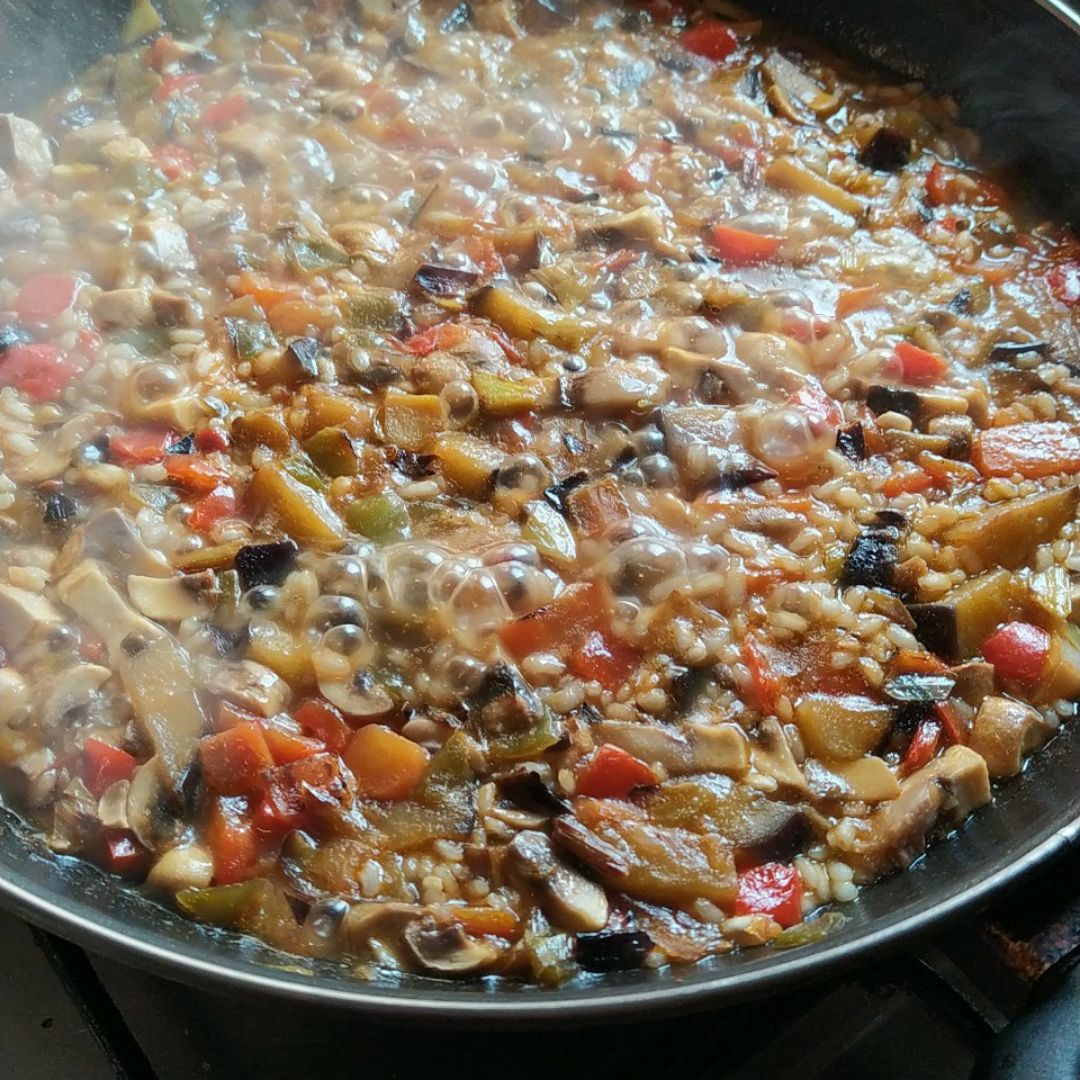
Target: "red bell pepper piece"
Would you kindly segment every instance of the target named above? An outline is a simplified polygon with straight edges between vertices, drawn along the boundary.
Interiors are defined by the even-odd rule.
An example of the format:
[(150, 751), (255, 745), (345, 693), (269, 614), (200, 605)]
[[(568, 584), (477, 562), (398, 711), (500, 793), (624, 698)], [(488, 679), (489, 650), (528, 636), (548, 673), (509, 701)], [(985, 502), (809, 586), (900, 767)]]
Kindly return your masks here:
[(615, 690), (627, 680), (640, 663), (642, 656), (640, 651), (601, 629), (592, 629), (580, 646), (572, 650), (567, 662), (571, 672), (586, 681), (597, 681), (606, 689)]
[(219, 466), (198, 455), (175, 454), (168, 456), (165, 464), (168, 478), (171, 482), (191, 493), (205, 495), (211, 493), (228, 479), (227, 473)]
[(166, 447), (176, 439), (176, 433), (168, 429), (156, 427), (136, 427), (109, 438), (109, 456), (114, 462), (127, 466), (158, 463), (166, 458)]
[(292, 715), (294, 720), (313, 737), (324, 743), (329, 750), (339, 754), (344, 749), (351, 734), (351, 730), (338, 710), (327, 702), (317, 699), (308, 699), (295, 708)]
[(467, 334), (465, 327), (458, 323), (439, 323), (413, 335), (403, 342), (403, 350), (418, 356), (425, 356), (436, 350), (446, 350), (462, 342)]
[(649, 765), (622, 749), (611, 744), (603, 744), (584, 764), (577, 776), (577, 790), (579, 794), (597, 798), (626, 798), (635, 787), (656, 785), (657, 776)]
[(788, 398), (788, 404), (802, 412), (815, 435), (835, 434), (843, 419), (843, 415), (837, 402), (828, 394), (817, 380), (811, 376), (806, 376), (801, 386)]
[(80, 365), (50, 344), (17, 345), (7, 350), (0, 359), (0, 385), (12, 386), (37, 403), (54, 401), (82, 370)]
[(204, 778), (208, 786), (217, 793), (228, 796), (249, 795), (259, 792), (265, 785), (267, 772), (274, 766), (274, 760), (259, 724), (248, 722), (238, 724), (227, 730), (204, 739), (199, 746)]
[(942, 726), (936, 719), (928, 717), (920, 722), (909, 744), (901, 764), (901, 773), (905, 776), (923, 767), (933, 759), (942, 741)]
[(705, 20), (685, 29), (680, 35), (680, 42), (684, 48), (695, 54), (714, 61), (720, 61), (726, 58), (738, 48), (738, 38), (728, 25), (718, 20)]
[(1001, 627), (984, 642), (983, 653), (985, 659), (993, 665), (997, 674), (1004, 679), (1032, 685), (1040, 679), (1046, 666), (1052, 643), (1050, 634), (1038, 626), (1022, 622), (1011, 622)]
[(335, 801), (342, 802), (347, 796), (342, 771), (341, 759), (336, 755), (322, 753), (294, 761), (276, 768), (270, 776), (262, 798), (255, 810), (253, 820), (257, 830), (273, 833), (295, 828), (308, 828), (319, 811)]
[(124, 750), (93, 738), (86, 738), (83, 747), (82, 780), (91, 794), (98, 798), (113, 784), (121, 780), (130, 779), (137, 765), (137, 758)]
[(954, 706), (948, 702), (937, 702), (934, 707), (935, 716), (941, 727), (944, 739), (950, 745), (966, 745), (968, 741), (968, 731)]
[(709, 233), (709, 243), (712, 251), (726, 262), (736, 266), (747, 266), (765, 262), (773, 258), (783, 243), (782, 239), (726, 225), (713, 225)]
[(218, 129), (245, 118), (250, 111), (250, 101), (243, 95), (237, 94), (222, 99), (204, 109), (201, 116), (201, 121), (204, 126), (211, 128)]
[(214, 883), (219, 884), (230, 884), (246, 880), (254, 875), (258, 854), (258, 843), (247, 800), (240, 798), (216, 798), (211, 806), (206, 837), (212, 856), (214, 868)]
[(188, 523), (192, 530), (206, 534), (223, 521), (237, 517), (237, 499), (234, 489), (222, 483), (209, 493), (201, 497), (194, 505)]
[(923, 491), (933, 486), (935, 478), (921, 468), (912, 466), (889, 476), (882, 484), (882, 493), (890, 498), (903, 494), (916, 493)]
[(612, 186), (621, 191), (632, 194), (638, 193), (649, 189), (654, 186), (656, 170), (670, 151), (670, 144), (660, 141), (651, 141), (640, 146), (621, 168), (616, 173), (612, 181)]
[(51, 321), (73, 306), (81, 284), (77, 279), (67, 276), (46, 274), (33, 277), (23, 285), (15, 301), (15, 310), (24, 320), (47, 322)]
[(895, 348), (895, 354), (901, 376), (905, 382), (921, 385), (931, 385), (937, 383), (948, 373), (949, 367), (947, 361), (938, 355), (906, 341), (900, 341)]
[(739, 875), (739, 890), (735, 905), (736, 915), (759, 914), (768, 915), (783, 927), (794, 926), (802, 921), (802, 909), (801, 904), (803, 889), (802, 877), (793, 867), (780, 863), (767, 863), (747, 870)]
[(150, 859), (150, 852), (140, 844), (133, 834), (127, 830), (107, 829), (102, 834), (105, 849), (103, 864), (109, 872), (125, 877), (140, 877), (148, 867)]
[(200, 86), (207, 78), (203, 75), (185, 73), (166, 76), (155, 89), (153, 95), (155, 101), (164, 102), (176, 93), (186, 94)]
[(749, 636), (744, 639), (742, 646), (742, 659), (750, 674), (750, 685), (746, 694), (747, 705), (764, 715), (771, 715), (775, 713), (778, 699), (783, 689), (780, 680), (773, 672), (768, 659), (758, 642)]
[(1047, 279), (1051, 292), (1058, 301), (1069, 306), (1080, 304), (1080, 260), (1068, 260), (1058, 263), (1048, 272)]
[(230, 436), (223, 428), (215, 427), (205, 427), (195, 434), (195, 444), (200, 453), (208, 454), (215, 452), (222, 452), (228, 450), (231, 444)]
[(153, 152), (154, 161), (159, 171), (170, 180), (175, 180), (188, 175), (196, 169), (197, 160), (191, 152), (185, 148), (174, 144), (163, 144), (156, 147)]

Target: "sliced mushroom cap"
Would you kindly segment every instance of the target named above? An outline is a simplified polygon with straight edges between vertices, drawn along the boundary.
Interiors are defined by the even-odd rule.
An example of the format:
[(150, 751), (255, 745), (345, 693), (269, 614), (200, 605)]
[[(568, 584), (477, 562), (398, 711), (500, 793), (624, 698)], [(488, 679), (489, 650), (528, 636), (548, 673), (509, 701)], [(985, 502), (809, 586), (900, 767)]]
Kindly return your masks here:
[(984, 759), (991, 777), (998, 778), (1016, 775), (1021, 769), (1026, 756), (1049, 740), (1055, 729), (1045, 721), (1040, 713), (1024, 703), (999, 696), (990, 696), (982, 702), (972, 726), (970, 747)]
[(507, 847), (507, 867), (535, 892), (546, 915), (557, 925), (575, 932), (600, 930), (607, 923), (609, 912), (608, 900), (604, 889), (588, 880), (560, 860), (547, 836), (539, 831), (524, 831), (518, 833)]
[(643, 363), (620, 363), (589, 369), (575, 379), (573, 389), (575, 403), (587, 413), (598, 415), (621, 415), (643, 412), (662, 404), (667, 395), (670, 378), (662, 369)]
[(480, 941), (468, 935), (458, 923), (439, 928), (433, 921), (425, 920), (411, 923), (404, 929), (403, 942), (422, 968), (446, 975), (467, 975), (489, 968), (500, 959), (503, 950), (490, 941)]
[(687, 724), (680, 728), (663, 727), (643, 722), (603, 720), (591, 728), (594, 739), (603, 744), (612, 744), (653, 766), (661, 766), (670, 776), (681, 776), (703, 771), (711, 771), (741, 775), (748, 770), (750, 762), (750, 745), (745, 733), (735, 724), (706, 725), (702, 724)]
[(128, 594), (133, 605), (143, 615), (161, 622), (178, 622), (184, 619), (204, 616), (212, 609), (218, 594), (217, 578), (213, 571), (208, 570), (197, 573), (166, 578), (158, 576), (130, 575), (127, 580)]
[(172, 575), (173, 569), (163, 556), (146, 545), (130, 517), (118, 507), (112, 507), (91, 518), (84, 527), (82, 535), (84, 556), (101, 559), (110, 563), (122, 572), (163, 577)]
[(127, 797), (126, 814), (129, 826), (141, 844), (151, 851), (155, 851), (175, 837), (177, 826), (172, 793), (167, 784), (162, 765), (158, 758), (154, 757), (137, 767), (132, 775)]
[(767, 99), (777, 112), (795, 123), (807, 123), (813, 116), (826, 117), (839, 108), (840, 100), (838, 95), (828, 93), (793, 62), (781, 54), (775, 52), (762, 63), (762, 68), (767, 84)]
[(206, 688), (213, 693), (226, 699), (246, 710), (267, 718), (282, 712), (292, 695), (288, 685), (270, 668), (250, 660), (215, 664), (206, 680)]
[(6, 726), (15, 718), (25, 715), (32, 700), (29, 686), (17, 670), (10, 667), (0, 668), (0, 726)]
[(50, 685), (48, 692), (41, 705), (39, 715), (41, 723), (47, 727), (56, 727), (66, 715), (74, 709), (89, 704), (98, 690), (111, 676), (109, 669), (99, 665), (80, 663), (60, 673)]
[(809, 794), (807, 783), (796, 762), (789, 743), (781, 725), (775, 717), (767, 717), (759, 726), (751, 750), (751, 763), (754, 770), (775, 780), (781, 789), (797, 795)]
[(130, 781), (125, 779), (114, 782), (103, 793), (98, 801), (97, 814), (104, 828), (130, 830), (130, 824), (127, 814), (127, 804), (131, 786)]

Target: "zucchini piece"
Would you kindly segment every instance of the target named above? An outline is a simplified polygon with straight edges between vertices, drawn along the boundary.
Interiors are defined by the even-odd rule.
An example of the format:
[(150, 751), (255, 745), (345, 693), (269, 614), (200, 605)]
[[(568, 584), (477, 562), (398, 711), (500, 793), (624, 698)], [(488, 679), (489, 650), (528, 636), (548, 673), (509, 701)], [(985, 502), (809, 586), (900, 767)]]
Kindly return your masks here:
[(163, 27), (164, 21), (149, 0), (135, 0), (121, 31), (121, 38), (125, 44), (132, 44), (148, 36)]
[(533, 378), (517, 380), (494, 374), (477, 368), (472, 375), (473, 386), (477, 393), (481, 409), (489, 415), (498, 417), (511, 416), (537, 408), (542, 402), (545, 387), (541, 380)]
[(424, 446), (439, 459), (443, 476), (455, 492), (477, 500), (485, 499), (491, 490), (495, 474), (505, 459), (505, 453), (486, 441), (462, 432), (442, 432), (432, 436)]
[(235, 318), (225, 318), (226, 330), (238, 359), (245, 361), (252, 361), (264, 351), (279, 347), (279, 342), (271, 327), (265, 322)]
[(358, 475), (360, 467), (360, 458), (355, 442), (344, 429), (336, 427), (326, 427), (318, 431), (303, 443), (306, 452), (320, 471), (331, 477)]
[(370, 288), (363, 292), (352, 295), (348, 302), (350, 324), (357, 329), (385, 332), (395, 332), (401, 328), (404, 314), (404, 298), (398, 293), (392, 290)]
[(349, 506), (345, 514), (345, 521), (350, 529), (380, 543), (389, 543), (407, 538), (410, 533), (410, 518), (407, 504), (396, 493), (388, 491), (371, 495), (358, 499)]
[(564, 517), (546, 502), (537, 500), (527, 504), (525, 508), (525, 520), (522, 527), (522, 539), (534, 545), (542, 557), (559, 566), (565, 567), (574, 563), (577, 557), (576, 543), (573, 533)]
[(318, 546), (336, 548), (344, 540), (345, 532), (342, 522), (325, 497), (318, 491), (296, 478), (284, 462), (270, 462), (256, 471), (250, 485), (249, 496), (257, 512), (273, 518), (283, 531), (300, 542)]
[(818, 758), (845, 761), (858, 759), (876, 747), (893, 722), (893, 710), (888, 706), (857, 695), (836, 696), (816, 693), (806, 695), (799, 700), (794, 711), (794, 719), (808, 752)]
[(592, 328), (579, 320), (532, 308), (506, 289), (489, 284), (470, 297), (469, 308), (471, 313), (488, 319), (514, 338), (529, 340), (542, 337), (556, 347), (569, 351), (578, 350), (592, 333)]

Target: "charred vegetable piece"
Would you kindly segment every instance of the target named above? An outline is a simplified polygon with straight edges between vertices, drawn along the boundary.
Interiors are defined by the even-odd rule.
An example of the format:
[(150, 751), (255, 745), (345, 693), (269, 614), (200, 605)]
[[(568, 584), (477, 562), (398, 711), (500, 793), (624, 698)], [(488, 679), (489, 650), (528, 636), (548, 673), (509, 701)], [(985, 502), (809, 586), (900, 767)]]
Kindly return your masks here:
[(591, 933), (581, 933), (576, 936), (575, 956), (578, 962), (586, 971), (600, 972), (633, 969), (641, 966), (653, 947), (653, 942), (648, 933), (642, 930), (608, 930)]
[(923, 405), (922, 398), (918, 392), (894, 386), (874, 385), (869, 388), (866, 400), (869, 407), (875, 414), (879, 415), (890, 412), (900, 413), (918, 423), (922, 416)]
[(570, 804), (556, 794), (535, 768), (521, 766), (498, 778), (498, 787), (504, 797), (523, 809), (538, 813), (559, 815), (572, 812)]
[(245, 591), (259, 585), (280, 585), (294, 566), (299, 549), (296, 543), (290, 539), (265, 543), (248, 545), (240, 549), (235, 556), (234, 567), (239, 577), (241, 588)]
[(866, 530), (857, 537), (845, 559), (838, 583), (841, 590), (858, 586), (894, 591), (895, 573), (898, 560), (898, 530), (891, 526), (875, 526)]
[(421, 291), (436, 297), (442, 297), (462, 295), (476, 285), (480, 275), (477, 271), (423, 263), (417, 270), (413, 278), (414, 285)]
[(861, 423), (857, 422), (837, 430), (836, 444), (837, 450), (845, 457), (853, 461), (866, 460), (866, 447), (864, 430)]
[(896, 172), (903, 168), (912, 159), (913, 143), (910, 137), (897, 129), (886, 124), (878, 128), (861, 150), (858, 156), (859, 163), (875, 171)]

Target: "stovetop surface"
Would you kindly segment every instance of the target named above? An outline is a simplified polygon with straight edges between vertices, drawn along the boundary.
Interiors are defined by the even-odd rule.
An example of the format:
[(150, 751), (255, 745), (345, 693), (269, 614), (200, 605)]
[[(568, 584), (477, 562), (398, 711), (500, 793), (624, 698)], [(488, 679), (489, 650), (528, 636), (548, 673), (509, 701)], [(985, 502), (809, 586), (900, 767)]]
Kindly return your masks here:
[(1044, 971), (1080, 947), (1080, 852), (1064, 857), (985, 913), (893, 956), (874, 960), (849, 975), (735, 1008), (602, 1028), (489, 1032), (376, 1025), (359, 1016), (259, 998), (190, 988), (102, 959), (3, 914), (0, 920), (0, 1076), (30, 1080), (133, 1078), (191, 1080), (248, 1077), (270, 1080), (331, 1076), (428, 1080), (436, 1069), (451, 1078), (478, 1080), (551, 1080), (551, 1076), (664, 1080), (966, 1080), (996, 1033), (1025, 1008), (1030, 987)]

